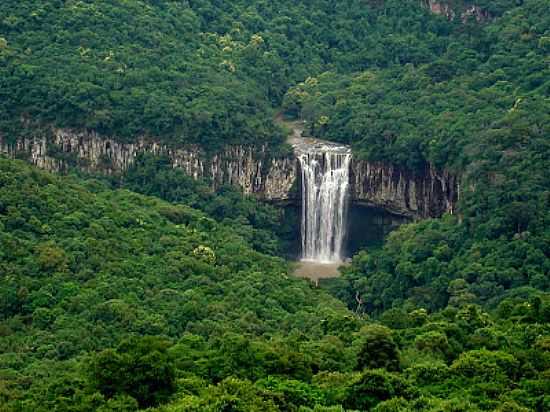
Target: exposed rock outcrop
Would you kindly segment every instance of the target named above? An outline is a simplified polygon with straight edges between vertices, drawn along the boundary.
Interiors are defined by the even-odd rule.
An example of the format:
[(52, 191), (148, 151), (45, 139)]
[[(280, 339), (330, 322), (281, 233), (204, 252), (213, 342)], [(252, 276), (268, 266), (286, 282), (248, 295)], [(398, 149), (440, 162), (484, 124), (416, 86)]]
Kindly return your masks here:
[(472, 3), (464, 2), (460, 3), (461, 7), (460, 8), (453, 4), (455, 2), (448, 0), (423, 0), (424, 4), (432, 13), (445, 16), (449, 20), (454, 20), (458, 16), (464, 23), (472, 17), (478, 22), (483, 22), (491, 19), (492, 17), (488, 11)]
[(372, 206), (380, 207), (395, 214), (424, 218), (439, 216), (446, 212), (453, 213), (458, 199), (458, 179), (447, 172), (441, 172), (428, 165), (421, 171), (412, 171), (404, 168), (377, 162), (360, 161), (352, 161), (351, 185), (352, 197), (357, 201)]
[(140, 153), (149, 153), (168, 157), (174, 167), (182, 168), (190, 176), (196, 179), (207, 179), (215, 190), (225, 184), (240, 186), (245, 194), (255, 194), (267, 200), (291, 200), (297, 195), (293, 187), (297, 174), (297, 163), (292, 157), (275, 158), (267, 154), (266, 147), (238, 146), (228, 146), (218, 153), (210, 156), (197, 146), (189, 146), (182, 148), (175, 148), (141, 137), (134, 143), (121, 143), (113, 139), (103, 137), (93, 132), (78, 132), (62, 129), (53, 129), (50, 137), (43, 136), (18, 140), (15, 144), (8, 144), (0, 135), (0, 152), (12, 157), (24, 157), (38, 167), (55, 172), (62, 172), (73, 166), (88, 172), (98, 172), (108, 174), (120, 173), (128, 169)]
[[(25, 157), (33, 164), (48, 171), (62, 172), (71, 167), (78, 167), (86, 171), (113, 174), (123, 172), (131, 166), (140, 152), (167, 156), (175, 167), (182, 168), (189, 175), (197, 179), (204, 178), (210, 181), (213, 189), (227, 184), (240, 186), (245, 194), (253, 194), (265, 200), (285, 202), (298, 200), (300, 194), (298, 189), (300, 176), (299, 163), (293, 155), (274, 157), (268, 154), (266, 147), (238, 146), (228, 146), (215, 155), (209, 155), (195, 145), (182, 148), (175, 148), (143, 138), (134, 143), (121, 143), (113, 139), (103, 137), (93, 132), (75, 132), (63, 129), (54, 129), (48, 137), (43, 136), (18, 140), (15, 144), (10, 144), (0, 136), (0, 152), (12, 157)], [(350, 186), (353, 201), (385, 209), (392, 213), (415, 218), (435, 217), (454, 210), (458, 195), (458, 179), (446, 172), (440, 172), (429, 166), (419, 173), (387, 164), (357, 160), (351, 163)]]

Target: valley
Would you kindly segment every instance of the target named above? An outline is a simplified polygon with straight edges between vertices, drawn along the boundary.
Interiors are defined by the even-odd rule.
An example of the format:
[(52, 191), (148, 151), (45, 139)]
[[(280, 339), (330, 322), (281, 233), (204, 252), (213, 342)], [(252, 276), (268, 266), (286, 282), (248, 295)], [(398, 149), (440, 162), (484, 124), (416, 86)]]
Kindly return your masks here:
[(550, 410), (550, 133), (550, 8), (547, 0), (279, 0), (1, 0), (0, 5), (0, 412), (371, 412), (541, 412)]

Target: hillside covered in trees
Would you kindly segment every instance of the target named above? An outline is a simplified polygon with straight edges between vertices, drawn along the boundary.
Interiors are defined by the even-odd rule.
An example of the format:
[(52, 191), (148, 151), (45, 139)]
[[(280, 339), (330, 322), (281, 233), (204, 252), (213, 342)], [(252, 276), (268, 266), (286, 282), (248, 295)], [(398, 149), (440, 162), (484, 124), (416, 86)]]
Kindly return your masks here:
[(113, 191), (99, 181), (56, 177), (13, 160), (0, 160), (0, 270), (2, 274), (0, 336), (0, 406), (9, 411), (79, 410), (126, 411), (155, 406), (160, 411), (248, 411), (369, 410), (473, 411), (478, 410), (542, 410), (548, 406), (548, 392), (550, 296), (521, 290), (501, 302), (492, 314), (469, 301), (463, 284), (453, 283), (455, 291), (447, 309), (430, 314), (421, 305), (398, 307), (384, 312), (377, 323), (346, 309), (345, 305), (323, 291), (290, 276), (285, 261), (256, 252), (238, 232), (195, 209), (122, 190)]
[[(454, 214), (404, 225), (389, 235), (382, 247), (359, 251), (342, 275), (319, 288), (292, 277), (292, 263), (283, 259), (296, 231), (288, 213), (227, 188), (212, 193), (207, 182), (196, 182), (162, 158), (143, 156), (122, 176), (53, 176), (16, 160), (0, 157), (0, 411), (266, 411), (331, 412), (354, 411), (550, 411), (550, 26), (549, 0), (440, 1), (455, 11), (452, 18), (430, 12), (430, 1), (406, 0), (253, 0), (1, 0), (0, 5), (0, 135), (11, 144), (24, 136), (46, 136), (50, 127), (90, 130), (128, 143), (144, 136), (176, 147), (193, 142), (212, 152), (227, 144), (265, 145), (275, 152), (284, 144), (285, 132), (273, 119), (277, 113), (305, 121), (307, 134), (351, 145), (355, 157), (420, 171), (428, 165), (460, 176), (459, 200)], [(474, 3), (483, 18), (465, 13)]]
[[(133, 139), (142, 134), (169, 138), (173, 143), (198, 142), (204, 145), (241, 142), (281, 142), (281, 137), (271, 121), (271, 107), (280, 105), (288, 88), (309, 77), (333, 71), (347, 75), (365, 70), (399, 68), (404, 65), (429, 65), (434, 76), (447, 76), (460, 69), (451, 66), (450, 59), (469, 71), (491, 54), (486, 48), (494, 38), (478, 38), (479, 32), (470, 25), (466, 31), (460, 21), (449, 22), (444, 17), (431, 15), (418, 1), (317, 0), (305, 2), (285, 1), (192, 1), (149, 0), (123, 1), (4, 0), (0, 6), (1, 129), (13, 133), (20, 129), (21, 120), (68, 127), (89, 128), (124, 139)], [(517, 4), (516, 0), (486, 1), (495, 17)], [(544, 9), (545, 1), (527, 1), (539, 10)], [(525, 22), (527, 31), (533, 29)]]

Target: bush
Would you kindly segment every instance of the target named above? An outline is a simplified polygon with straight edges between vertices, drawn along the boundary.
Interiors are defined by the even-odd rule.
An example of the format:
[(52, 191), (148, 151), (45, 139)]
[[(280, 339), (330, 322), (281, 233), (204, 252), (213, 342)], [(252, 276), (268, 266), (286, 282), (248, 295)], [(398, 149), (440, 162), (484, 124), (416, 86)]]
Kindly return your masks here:
[(436, 361), (435, 362), (423, 363), (413, 366), (405, 370), (405, 375), (410, 378), (411, 381), (421, 385), (432, 384), (440, 382), (446, 379), (450, 376), (450, 369), (444, 362)]
[(462, 353), (457, 360), (452, 363), (451, 368), (452, 372), (458, 375), (481, 381), (494, 380), (500, 378), (513, 378), (518, 373), (519, 363), (513, 355), (500, 351), (492, 351), (481, 349)]

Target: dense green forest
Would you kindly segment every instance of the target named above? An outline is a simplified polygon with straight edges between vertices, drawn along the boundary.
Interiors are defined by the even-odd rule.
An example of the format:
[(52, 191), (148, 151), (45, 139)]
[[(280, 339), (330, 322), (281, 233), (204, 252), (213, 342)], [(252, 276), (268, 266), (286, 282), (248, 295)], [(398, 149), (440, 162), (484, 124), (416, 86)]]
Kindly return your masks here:
[[(251, 196), (243, 196), (241, 191), (237, 188), (225, 185), (214, 193), (206, 180), (196, 180), (186, 175), (184, 171), (173, 167), (167, 158), (144, 154), (139, 157), (129, 170), (125, 172), (123, 178), (115, 176), (108, 180), (111, 187), (118, 188), (123, 188), (136, 192), (157, 197), (176, 204), (183, 204), (202, 211), (214, 220), (224, 223), (248, 241), (255, 250), (268, 254), (278, 256), (292, 257), (289, 253), (294, 249), (298, 248), (296, 239), (299, 235), (298, 230), (299, 223), (295, 208), (277, 208), (271, 205), (259, 201)], [(295, 250), (292, 256), (296, 256)]]
[[(124, 139), (134, 139), (139, 135), (163, 136), (174, 142), (197, 142), (208, 145), (232, 142), (280, 142), (282, 137), (271, 120), (272, 105), (279, 106), (288, 88), (305, 79), (332, 70), (349, 73), (376, 68), (386, 69), (407, 64), (420, 65), (462, 56), (449, 56), (447, 50), (464, 37), (474, 39), (478, 32), (462, 35), (462, 24), (431, 15), (416, 1), (315, 0), (306, 2), (289, 0), (273, 2), (240, 0), (228, 2), (205, 0), (174, 1), (170, 0), (47, 0), (3, 0), (0, 5), (0, 120), (2, 129), (14, 134), (20, 130), (21, 119), (67, 127), (90, 128)], [(516, 4), (516, 0), (485, 1), (496, 16)], [(534, 2), (544, 9), (544, 1)]]
[(345, 305), (323, 291), (290, 276), (285, 261), (255, 251), (246, 237), (197, 210), (122, 190), (113, 191), (100, 181), (55, 177), (13, 160), (0, 160), (0, 270), (2, 274), (0, 337), (0, 405), (7, 411), (78, 410), (122, 411), (155, 406), (161, 411), (359, 410), (375, 407), (377, 411), (414, 410), (426, 411), (541, 410), (549, 406), (550, 330), (550, 294), (518, 289), (490, 313), (469, 301), (463, 284), (453, 283), (455, 293), (446, 309), (429, 313), (422, 306), (388, 309), (375, 323), (346, 309)]
[[(547, 1), (524, 1), (523, 6), (512, 9), (491, 24), (482, 25), (475, 22), (463, 23), (446, 37), (434, 35), (430, 43), (437, 51), (423, 50), (419, 57), (412, 54), (411, 48), (395, 57), (397, 63), (385, 69), (372, 62), (363, 70), (347, 74), (336, 70), (327, 71), (317, 76), (312, 76), (290, 89), (285, 96), (285, 108), (289, 113), (302, 116), (310, 121), (310, 132), (319, 136), (353, 145), (357, 154), (370, 160), (390, 161), (414, 168), (428, 161), (437, 166), (461, 171), (464, 166), (479, 160), (488, 153), (479, 153), (480, 143), (495, 152), (520, 149), (513, 146), (530, 137), (544, 135), (544, 128), (548, 123), (550, 87), (550, 70), (547, 63), (550, 46), (550, 16)], [(492, 140), (488, 139), (488, 129), (503, 129), (503, 124), (517, 132), (505, 142), (496, 142), (498, 131), (492, 131)], [(524, 112), (528, 112), (533, 123), (521, 123)], [(370, 48), (364, 53), (373, 53)]]
[(227, 187), (212, 193), (207, 182), (196, 182), (161, 158), (142, 156), (122, 177), (54, 176), (0, 156), (0, 411), (269, 411), (426, 411), (550, 411), (550, 3), (546, 0), (481, 0), (473, 2), (485, 12), (482, 20), (460, 16), (472, 1), (448, 1), (457, 13), (454, 19), (430, 13), (424, 0), (232, 0), (1, 0), (0, 5), (0, 135), (12, 143), (26, 133), (35, 136), (52, 126), (91, 130), (128, 142), (144, 135), (173, 145), (197, 143), (210, 150), (234, 143), (267, 144), (275, 152), (285, 140), (284, 132), (273, 120), (275, 113), (306, 120), (308, 134), (350, 144), (356, 157), (421, 170), (428, 164), (460, 176), (460, 199), (454, 214), (404, 225), (389, 235), (381, 248), (359, 251), (342, 275), (319, 288), (292, 277), (292, 264), (283, 258), (296, 236), (296, 216)]

